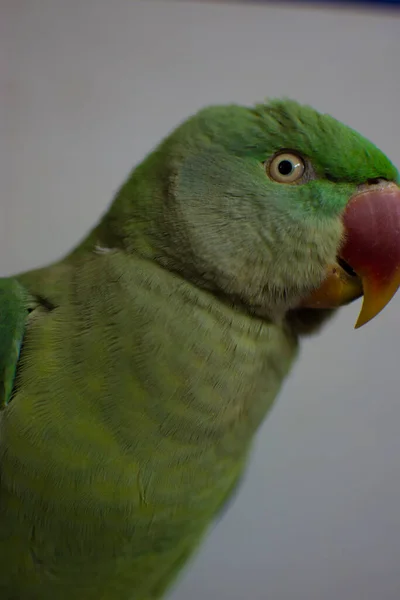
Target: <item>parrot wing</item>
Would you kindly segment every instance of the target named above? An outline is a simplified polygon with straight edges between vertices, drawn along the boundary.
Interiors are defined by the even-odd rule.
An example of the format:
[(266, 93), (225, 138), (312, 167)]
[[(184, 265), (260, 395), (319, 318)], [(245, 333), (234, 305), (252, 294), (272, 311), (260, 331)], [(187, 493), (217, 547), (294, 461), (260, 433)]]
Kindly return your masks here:
[(2, 278), (0, 281), (0, 408), (4, 408), (10, 400), (12, 393), (19, 358), (25, 330), (26, 323), (30, 310), (28, 304), (28, 295), (24, 288), (19, 284), (17, 280), (10, 278)]

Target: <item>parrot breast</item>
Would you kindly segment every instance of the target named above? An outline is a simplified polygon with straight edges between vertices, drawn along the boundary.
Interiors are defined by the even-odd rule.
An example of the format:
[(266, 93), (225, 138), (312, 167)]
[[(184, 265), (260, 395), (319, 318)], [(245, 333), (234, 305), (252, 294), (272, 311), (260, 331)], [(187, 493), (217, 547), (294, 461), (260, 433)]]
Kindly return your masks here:
[[(74, 282), (67, 302), (52, 301), (57, 308), (41, 320), (34, 320), (26, 334), (18, 392), (3, 415), (2, 432), (10, 442), (7, 454), (2, 453), (4, 497), (0, 512), (0, 553), (2, 564), (10, 564), (9, 576), (20, 600), (31, 599), (25, 584), (42, 599), (65, 598), (72, 572), (75, 583), (74, 597), (78, 600), (157, 597), (197, 545), (205, 530), (228, 499), (244, 469), (252, 437), (272, 403), (296, 353), (296, 341), (281, 328), (234, 311), (208, 294), (155, 265), (117, 253), (106, 253), (74, 265)], [(41, 279), (41, 295), (51, 297), (58, 266)], [(16, 553), (11, 564), (4, 531), (9, 531), (11, 522)], [(21, 282), (30, 287), (29, 276)]]

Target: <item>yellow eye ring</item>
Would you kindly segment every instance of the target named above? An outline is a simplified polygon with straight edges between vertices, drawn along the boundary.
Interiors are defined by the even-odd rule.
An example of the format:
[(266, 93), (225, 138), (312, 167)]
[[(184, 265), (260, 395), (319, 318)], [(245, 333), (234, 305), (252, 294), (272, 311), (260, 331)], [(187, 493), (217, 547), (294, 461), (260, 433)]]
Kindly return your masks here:
[(299, 155), (289, 152), (281, 153), (277, 155), (271, 160), (267, 166), (267, 171), (270, 178), (279, 183), (294, 183), (301, 179), (305, 170), (305, 163)]

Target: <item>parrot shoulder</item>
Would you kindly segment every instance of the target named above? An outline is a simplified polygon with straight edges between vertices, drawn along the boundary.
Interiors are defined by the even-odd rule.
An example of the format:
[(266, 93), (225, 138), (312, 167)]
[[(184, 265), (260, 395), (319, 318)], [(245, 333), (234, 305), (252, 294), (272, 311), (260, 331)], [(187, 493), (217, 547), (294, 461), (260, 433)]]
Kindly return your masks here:
[(0, 278), (0, 409), (9, 403), (12, 393), (19, 358), (27, 320), (31, 309), (29, 295), (23, 286), (14, 278)]

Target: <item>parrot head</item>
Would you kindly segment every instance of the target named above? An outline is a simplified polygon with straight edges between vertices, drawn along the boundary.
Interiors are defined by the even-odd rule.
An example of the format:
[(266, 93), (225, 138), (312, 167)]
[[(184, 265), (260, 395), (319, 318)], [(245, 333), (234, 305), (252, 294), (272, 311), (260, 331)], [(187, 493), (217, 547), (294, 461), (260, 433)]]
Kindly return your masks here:
[[(400, 193), (398, 172), (385, 155), (369, 141), (353, 130), (333, 118), (290, 100), (276, 100), (250, 108), (233, 105), (210, 107), (202, 110), (178, 127), (132, 175), (113, 204), (123, 208), (126, 247), (152, 254), (159, 263), (233, 304), (239, 305), (256, 314), (277, 318), (298, 307), (306, 307), (317, 310), (335, 308), (364, 295), (363, 304), (356, 327), (364, 324), (382, 310), (396, 292), (400, 282)], [(138, 241), (140, 235), (147, 240), (146, 245)]]

